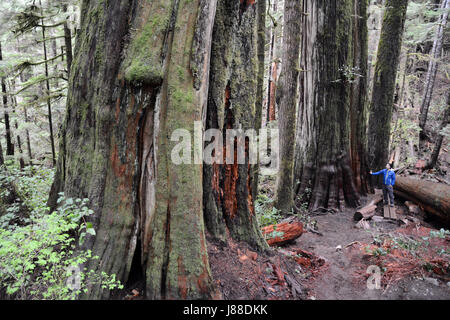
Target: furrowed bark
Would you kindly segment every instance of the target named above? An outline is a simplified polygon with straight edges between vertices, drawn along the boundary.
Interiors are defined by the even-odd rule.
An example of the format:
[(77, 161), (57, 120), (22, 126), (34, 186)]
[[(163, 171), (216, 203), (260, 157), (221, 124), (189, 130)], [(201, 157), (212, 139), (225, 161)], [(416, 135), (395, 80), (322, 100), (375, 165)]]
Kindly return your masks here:
[(386, 0), (386, 6), (378, 49), (377, 60), (375, 71), (370, 112), (368, 133), (369, 149), (369, 166), (374, 170), (378, 170), (384, 168), (389, 159), (389, 143), (395, 86), (396, 77), (400, 54), (408, 0)]
[[(359, 203), (359, 197), (353, 179), (353, 175), (350, 164), (350, 78), (345, 69), (352, 65), (351, 36), (352, 25), (353, 1), (331, 1), (318, 3), (310, 0), (304, 0), (303, 5), (303, 11), (308, 13), (302, 20), (302, 42), (301, 69), (306, 71), (301, 74), (301, 88), (300, 103), (297, 119), (297, 126), (294, 180), (296, 184), (295, 190), (297, 197), (296, 201), (308, 202), (311, 209), (322, 207), (342, 208), (345, 201), (348, 205), (356, 207)], [(310, 199), (302, 199), (305, 194), (310, 194)]]
[[(141, 263), (135, 267), (141, 272), (146, 283), (146, 297), (152, 299), (203, 299), (212, 297), (213, 289), (207, 254), (202, 213), (202, 173), (200, 164), (173, 164), (170, 154), (176, 143), (169, 138), (175, 129), (187, 129), (192, 135), (195, 121), (201, 121), (207, 89), (201, 80), (208, 77), (209, 44), (198, 40), (210, 38), (198, 17), (211, 2), (202, 0), (144, 1), (131, 1), (122, 0), (113, 2), (83, 1), (81, 28), (71, 69), (67, 113), (63, 128), (57, 171), (49, 202), (54, 208), (58, 191), (64, 191), (66, 196), (87, 197), (95, 213), (92, 221), (97, 232), (96, 237), (88, 236), (82, 248), (91, 248), (101, 259), (91, 261), (88, 267), (96, 271), (114, 274), (124, 283), (129, 278), (134, 256), (138, 256)], [(87, 298), (107, 297), (109, 293), (98, 287), (93, 287)], [(207, 9), (209, 22), (213, 19), (214, 9)], [(192, 60), (192, 55), (199, 53), (204, 57)]]
[[(213, 36), (211, 63), (210, 83), (206, 121), (206, 129), (218, 129), (223, 135), (223, 141), (211, 141), (217, 145), (212, 154), (216, 159), (212, 165), (205, 164), (203, 168), (203, 199), (205, 223), (209, 232), (217, 238), (224, 240), (228, 232), (234, 239), (245, 241), (258, 249), (265, 249), (267, 245), (262, 237), (255, 214), (254, 203), (256, 196), (256, 189), (254, 185), (257, 173), (255, 165), (249, 163), (248, 142), (245, 143), (245, 164), (238, 164), (236, 160), (239, 146), (243, 146), (244, 139), (238, 145), (237, 140), (227, 136), (227, 129), (240, 129), (244, 131), (258, 127), (258, 113), (256, 108), (258, 80), (257, 15), (258, 11), (256, 1), (234, 1), (218, 0)], [(231, 160), (235, 159), (232, 165), (227, 159), (227, 153)], [(227, 146), (227, 140), (232, 141)]]
[(294, 198), (293, 191), (294, 149), (291, 142), (295, 140), (295, 122), (298, 91), (300, 41), (301, 33), (301, 2), (297, 0), (285, 0), (284, 17), (283, 46), (283, 76), (281, 80), (281, 85), (282, 91), (279, 112), (279, 118), (278, 122), (280, 151), (279, 156), (276, 195), (276, 207), (284, 214), (289, 214), (293, 207), (293, 202)]
[(366, 133), (367, 129), (368, 109), (367, 97), (368, 89), (368, 38), (367, 17), (368, 1), (366, 0), (354, 1), (353, 6), (353, 65), (355, 72), (351, 86), (350, 107), (350, 128), (351, 164), (355, 185), (359, 193), (363, 195), (373, 191), (370, 184), (370, 180), (367, 153), (367, 137)]

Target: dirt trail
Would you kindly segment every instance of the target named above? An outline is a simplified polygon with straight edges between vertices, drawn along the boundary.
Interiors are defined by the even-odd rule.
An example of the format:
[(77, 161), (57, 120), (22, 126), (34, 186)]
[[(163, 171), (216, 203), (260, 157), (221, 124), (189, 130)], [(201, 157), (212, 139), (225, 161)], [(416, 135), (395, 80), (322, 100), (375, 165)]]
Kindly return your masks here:
[[(358, 299), (450, 299), (450, 287), (445, 281), (429, 279), (424, 280), (423, 277), (406, 278), (379, 290), (371, 290), (367, 288), (366, 282), (361, 274), (361, 268), (358, 276), (357, 272), (363, 261), (359, 243), (345, 247), (350, 244), (356, 242), (368, 244), (372, 242), (374, 237), (391, 232), (400, 227), (396, 222), (385, 220), (378, 223), (370, 222), (370, 230), (356, 229), (353, 217), (354, 210), (346, 210), (339, 213), (316, 217), (319, 230), (323, 236), (308, 232), (301, 236), (291, 247), (299, 247), (312, 252), (326, 259), (329, 267), (311, 283), (310, 298), (321, 299), (351, 300)], [(424, 274), (427, 279), (431, 276)], [(341, 250), (336, 248), (341, 245)]]

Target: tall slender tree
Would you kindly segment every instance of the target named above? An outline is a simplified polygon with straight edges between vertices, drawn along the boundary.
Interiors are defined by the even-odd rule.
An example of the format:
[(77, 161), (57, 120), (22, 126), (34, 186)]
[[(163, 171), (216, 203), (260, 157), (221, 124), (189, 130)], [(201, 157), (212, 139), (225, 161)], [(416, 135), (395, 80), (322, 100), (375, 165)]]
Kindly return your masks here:
[(442, 130), (444, 130), (449, 123), (450, 121), (450, 90), (447, 94), (447, 96), (446, 107), (444, 111), (442, 120), (438, 130), (437, 137), (435, 141), (435, 145), (430, 159), (426, 167), (429, 168), (433, 168), (436, 166), (441, 149), (444, 138), (444, 134), (443, 134)]
[(50, 138), (51, 147), (52, 161), (53, 165), (56, 165), (56, 157), (55, 142), (53, 128), (53, 121), (51, 101), (50, 94), (50, 89), (49, 72), (47, 48), (46, 29), (44, 22), (42, 4), (41, 0), (39, 2), (40, 6), (41, 18), (42, 16), (41, 22), (42, 40), (44, 56), (44, 60), (45, 74), (46, 79), (45, 84), (46, 84), (47, 106), (48, 126), (49, 124)]
[(389, 142), (391, 130), (391, 122), (393, 110), (394, 95), (397, 71), (399, 60), (408, 3), (408, 0), (387, 0), (383, 21), (374, 76), (372, 95), (371, 101), (368, 133), (369, 145), (369, 167), (374, 170), (384, 168), (389, 159)]
[(282, 91), (280, 104), (278, 125), (279, 129), (279, 154), (276, 196), (276, 207), (285, 214), (290, 213), (293, 207), (293, 199), (294, 201), (293, 188), (294, 150), (292, 143), (295, 139), (296, 112), (296, 108), (298, 101), (298, 89), (300, 49), (302, 4), (300, 0), (285, 0), (284, 15), (283, 44), (283, 52), (282, 56), (283, 68), (283, 76), (281, 79), (281, 87)]
[(422, 145), (426, 137), (425, 128), (428, 116), (428, 112), (430, 105), (433, 91), (440, 58), (442, 53), (442, 49), (444, 37), (444, 32), (446, 27), (450, 6), (450, 0), (442, 0), (440, 8), (442, 10), (442, 14), (439, 20), (434, 40), (429, 62), (428, 67), (424, 89), (422, 102), (420, 110), (419, 122), (420, 132), (420, 141)]
[[(1, 76), (1, 84), (2, 98), (4, 109), (5, 132), (6, 144), (6, 155), (11, 156), (15, 155), (14, 154), (14, 145), (12, 136), (12, 132), (10, 122), (8, 103), (8, 96), (6, 86), (6, 82), (5, 77)], [(1, 42), (0, 45), (0, 61), (3, 61)]]

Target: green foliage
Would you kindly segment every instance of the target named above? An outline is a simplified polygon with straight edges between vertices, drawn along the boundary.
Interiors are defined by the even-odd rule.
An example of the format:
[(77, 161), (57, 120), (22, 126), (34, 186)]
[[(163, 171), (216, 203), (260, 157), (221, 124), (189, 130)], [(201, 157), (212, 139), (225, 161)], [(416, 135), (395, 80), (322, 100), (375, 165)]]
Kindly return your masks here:
[(91, 259), (99, 259), (89, 250), (79, 250), (76, 239), (80, 245), (87, 234), (96, 235), (92, 223), (87, 220), (94, 212), (88, 208), (88, 199), (80, 199), (66, 198), (61, 192), (58, 202), (58, 209), (51, 213), (45, 203), (53, 171), (48, 169), (29, 167), (23, 173), (14, 171), (8, 178), (4, 172), (0, 179), (10, 179), (15, 181), (21, 195), (25, 195), (26, 203), (31, 211), (30, 217), (20, 224), (10, 223), (11, 214), (0, 218), (0, 284), (13, 299), (57, 299), (65, 300), (78, 298), (80, 294), (88, 292), (90, 285), (99, 284), (102, 288), (111, 290), (123, 287), (114, 275), (100, 274), (82, 267)]
[(280, 231), (277, 231), (277, 227), (275, 225), (273, 228), (273, 232), (266, 234), (265, 237), (266, 241), (270, 239), (274, 239), (278, 237), (281, 238), (283, 237), (285, 233)]
[(274, 200), (263, 194), (259, 194), (255, 202), (255, 209), (259, 224), (262, 227), (278, 223), (282, 218), (280, 213), (273, 205)]

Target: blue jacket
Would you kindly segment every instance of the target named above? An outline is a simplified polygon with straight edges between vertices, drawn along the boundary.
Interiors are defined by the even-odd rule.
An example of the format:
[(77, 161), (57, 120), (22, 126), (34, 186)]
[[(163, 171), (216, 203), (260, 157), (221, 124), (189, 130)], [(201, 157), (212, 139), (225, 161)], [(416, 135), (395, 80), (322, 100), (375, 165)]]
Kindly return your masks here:
[(387, 185), (391, 185), (394, 186), (396, 178), (395, 172), (393, 170), (383, 169), (383, 170), (373, 173), (372, 174), (372, 175), (376, 175), (383, 174), (383, 184)]

